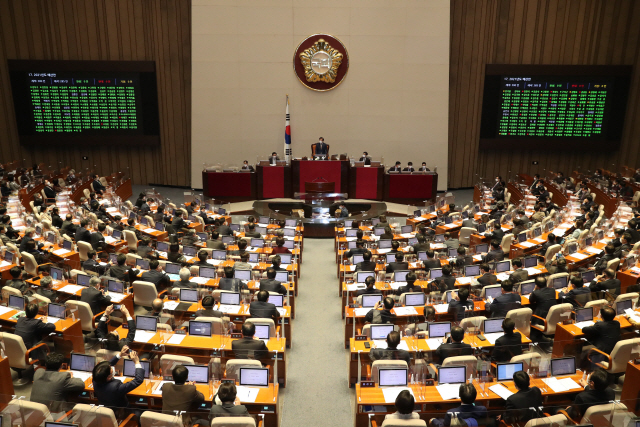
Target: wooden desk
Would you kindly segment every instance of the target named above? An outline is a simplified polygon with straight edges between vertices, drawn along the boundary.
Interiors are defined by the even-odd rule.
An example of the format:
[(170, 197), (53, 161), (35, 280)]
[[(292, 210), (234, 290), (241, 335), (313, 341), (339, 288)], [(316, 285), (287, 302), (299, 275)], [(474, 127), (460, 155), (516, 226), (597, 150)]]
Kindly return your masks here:
[(350, 198), (374, 200), (382, 200), (383, 196), (383, 182), (384, 166), (373, 166), (371, 167), (350, 167), (350, 180), (348, 193)]
[(257, 199), (257, 181), (255, 172), (226, 172), (202, 171), (203, 192), (205, 196), (228, 202), (237, 202)]
[[(575, 356), (579, 356), (579, 350), (577, 348), (582, 346), (581, 340), (584, 336), (582, 330), (573, 324), (565, 325), (559, 322), (556, 327), (556, 332), (554, 338), (554, 342), (552, 352), (552, 357)], [(615, 318), (620, 324), (621, 329), (629, 328), (632, 326), (624, 316), (616, 316)]]
[(0, 360), (0, 379), (2, 379), (0, 382), (0, 410), (4, 408), (12, 399), (12, 397), (15, 393), (12, 380), (11, 379), (11, 372), (10, 365), (8, 357), (5, 357)]
[(417, 172), (415, 173), (405, 173), (395, 174), (384, 173), (384, 185), (383, 200), (396, 203), (414, 203), (419, 204), (426, 200), (430, 200), (435, 201), (437, 193), (438, 174), (430, 172), (426, 173)]
[(621, 294), (626, 293), (628, 287), (636, 284), (640, 278), (640, 274), (636, 273), (629, 269), (623, 271), (619, 271), (616, 275), (616, 278), (620, 280), (621, 284)]
[[(222, 361), (235, 358), (231, 343), (236, 339), (229, 336), (215, 335), (209, 337), (191, 336), (187, 334), (180, 344), (171, 344), (167, 342), (174, 334), (170, 332), (157, 332), (147, 343), (133, 342), (130, 347), (136, 350), (151, 351), (162, 353), (190, 356), (198, 363), (207, 364), (212, 357), (220, 357)], [(267, 359), (260, 360), (263, 364), (271, 367), (270, 375), (274, 375), (275, 356), (277, 351), (277, 370), (278, 382), (282, 387), (286, 387), (286, 354), (285, 347), (286, 343), (284, 338), (272, 338), (266, 343), (270, 353)], [(126, 337), (128, 330), (120, 327), (114, 330), (122, 338)]]
[(628, 361), (625, 373), (625, 378), (621, 393), (620, 399), (621, 403), (625, 404), (629, 411), (633, 411), (636, 415), (640, 415), (640, 365), (633, 364), (633, 361)]

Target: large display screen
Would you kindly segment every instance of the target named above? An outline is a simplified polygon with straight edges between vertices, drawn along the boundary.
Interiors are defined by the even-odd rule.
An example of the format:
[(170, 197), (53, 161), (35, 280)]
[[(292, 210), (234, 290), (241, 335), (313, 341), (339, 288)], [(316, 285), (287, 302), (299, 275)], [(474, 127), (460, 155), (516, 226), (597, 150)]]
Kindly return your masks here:
[(611, 148), (610, 144), (603, 146), (602, 141), (617, 143), (621, 139), (630, 80), (631, 67), (587, 66), (551, 66), (487, 65), (485, 81), (480, 144), (480, 148), (527, 148), (527, 141), (536, 143), (529, 148)]
[(86, 143), (107, 141), (111, 143), (155, 143), (159, 142), (158, 109), (155, 70), (155, 64), (151, 62), (111, 61), (9, 61), (10, 74), (16, 118), (21, 141), (27, 143)]

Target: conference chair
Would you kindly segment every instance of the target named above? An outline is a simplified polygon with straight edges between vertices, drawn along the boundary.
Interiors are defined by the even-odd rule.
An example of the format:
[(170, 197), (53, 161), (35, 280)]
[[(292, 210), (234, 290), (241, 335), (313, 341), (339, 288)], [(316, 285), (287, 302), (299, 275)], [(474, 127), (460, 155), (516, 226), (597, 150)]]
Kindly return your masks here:
[(496, 288), (501, 288), (501, 285), (499, 284), (495, 284), (497, 285), (488, 285), (483, 287), (481, 291), (480, 296), (483, 299), (487, 298), (486, 297), (486, 291), (487, 289)]
[(406, 361), (402, 360), (375, 360), (371, 365), (367, 365), (367, 377), (370, 380), (375, 382), (375, 384), (379, 384), (379, 371), (385, 369), (407, 369), (407, 373), (409, 374), (409, 367)]
[(151, 307), (153, 300), (167, 291), (158, 292), (155, 284), (145, 281), (137, 280), (132, 283), (134, 296), (134, 304), (139, 305), (146, 307)]
[(225, 323), (222, 318), (202, 316), (199, 316), (194, 319), (194, 321), (204, 321), (212, 323), (212, 335), (220, 335), (224, 334), (225, 330), (226, 330)]
[(572, 305), (568, 303), (562, 304), (557, 304), (551, 307), (548, 313), (546, 319), (536, 315), (532, 315), (532, 317), (542, 321), (544, 323), (541, 325), (531, 324), (531, 328), (535, 328), (541, 332), (546, 336), (550, 336), (555, 335), (556, 325), (563, 319), (561, 318), (570, 314), (572, 310)]
[(194, 365), (195, 363), (193, 358), (186, 356), (177, 355), (169, 354), (163, 354), (160, 358), (160, 367), (162, 372), (165, 377), (172, 372), (173, 368), (178, 365)]
[(524, 427), (563, 427), (567, 425), (567, 417), (561, 414), (560, 415), (548, 416), (537, 418), (532, 419), (527, 422)]
[(567, 277), (567, 283), (569, 282), (569, 278), (568, 280), (569, 274), (567, 273), (555, 273), (557, 274), (552, 274), (547, 277), (547, 286), (549, 287), (553, 287), (552, 284), (554, 279), (563, 277)]
[(132, 414), (128, 415), (119, 425), (113, 410), (105, 407), (86, 404), (76, 404), (71, 412), (73, 422), (81, 426), (119, 427), (130, 427), (137, 426), (136, 415)]
[(562, 249), (562, 245), (556, 244), (548, 247), (544, 257), (545, 259), (545, 263), (553, 260), (553, 256), (557, 253)]
[(136, 236), (134, 232), (130, 230), (123, 230), (123, 235), (128, 245), (129, 250), (133, 251), (137, 251), (138, 241)]
[(608, 260), (607, 267), (608, 269), (612, 269), (615, 272), (617, 270), (620, 263), (620, 259), (619, 258), (615, 258), (609, 261)]
[(265, 318), (247, 318), (244, 323), (247, 323), (257, 325), (268, 325), (269, 327), (269, 336), (272, 337), (276, 337), (276, 332), (280, 332), (280, 326), (276, 327), (275, 323), (273, 319)]
[(625, 404), (618, 402), (612, 402), (600, 405), (596, 405), (589, 407), (583, 416), (580, 424), (590, 424), (595, 427), (606, 426), (624, 426), (628, 420), (636, 418), (635, 414), (629, 412)]
[[(256, 422), (253, 417), (248, 416), (246, 417), (217, 417), (211, 420), (210, 427), (256, 427)], [(257, 427), (262, 427), (262, 420), (260, 420)]]
[(45, 422), (53, 422), (54, 420), (47, 406), (43, 404), (34, 402), (24, 399), (14, 399), (9, 402), (2, 412), (3, 418), (3, 425), (8, 426), (18, 426), (23, 424), (23, 421), (29, 420), (25, 425), (32, 426), (37, 426), (44, 425)]
[(88, 303), (77, 300), (68, 300), (65, 304), (69, 310), (77, 310), (77, 314), (80, 319), (81, 323), (81, 327), (84, 333), (89, 333), (94, 331), (98, 322), (100, 318), (104, 312), (99, 313), (94, 315), (91, 308)]
[(511, 357), (510, 363), (523, 362), (523, 370), (526, 371), (532, 368), (536, 368), (539, 366), (541, 359), (541, 354), (537, 352), (529, 352), (518, 355)]
[(600, 312), (601, 308), (608, 305), (608, 301), (604, 299), (598, 299), (596, 300), (592, 300), (587, 302), (584, 306), (586, 308), (591, 307), (593, 310), (594, 317), (595, 316), (599, 315), (599, 310)]
[(182, 416), (180, 415), (175, 415), (163, 414), (158, 412), (150, 411), (144, 411), (140, 417), (141, 427), (183, 427), (184, 425), (183, 418), (190, 418), (189, 414), (185, 412)]
[(241, 359), (230, 359), (226, 361), (225, 370), (225, 378), (237, 380), (239, 375), (240, 368), (262, 368), (262, 364), (259, 360)]
[(86, 261), (89, 257), (88, 258), (88, 253), (93, 250), (93, 248), (91, 244), (87, 242), (82, 241), (78, 241), (77, 244), (79, 252), (79, 257), (81, 262)]
[(465, 333), (467, 333), (469, 329), (474, 330), (480, 330), (485, 322), (483, 321), (487, 319), (485, 316), (473, 316), (475, 317), (470, 317), (462, 319), (459, 326), (464, 329)]
[(640, 356), (640, 352), (635, 349), (640, 343), (640, 338), (634, 338), (625, 340), (618, 341), (610, 354), (605, 353), (595, 347), (590, 348), (587, 356), (589, 361), (602, 368), (610, 374), (621, 374), (625, 372), (627, 363), (628, 361)]
[(31, 353), (38, 349), (42, 348), (49, 354), (49, 347), (44, 343), (40, 343), (29, 349), (27, 349), (22, 338), (14, 333), (3, 332), (5, 333), (0, 333), (0, 340), (4, 345), (5, 354), (9, 361), (9, 366), (18, 373), (18, 379), (13, 384), (17, 386), (26, 385), (29, 381), (28, 379), (23, 377), (23, 371), (27, 369), (37, 361), (31, 360)]
[(469, 227), (462, 227), (459, 234), (458, 239), (460, 244), (468, 246), (470, 246), (470, 236), (477, 231), (473, 228)]
[(476, 376), (478, 361), (476, 357), (471, 355), (467, 355), (465, 356), (458, 356), (448, 357), (442, 361), (442, 366), (466, 366), (466, 372), (467, 376), (472, 375)]
[(148, 223), (148, 227), (154, 228), (155, 226), (155, 222), (151, 216), (147, 215), (143, 216), (145, 217)]
[(510, 250), (511, 244), (513, 239), (513, 235), (514, 234), (510, 233), (503, 236), (501, 243), (501, 246), (504, 253), (506, 257), (508, 257)]
[(405, 304), (407, 295), (416, 295), (423, 294), (423, 292), (408, 292), (400, 295), (399, 300), (399, 304), (400, 306), (404, 306)]
[(38, 276), (38, 264), (34, 256), (27, 252), (23, 252), (23, 262), (25, 271), (28, 275), (33, 277)]
[[(427, 425), (426, 421), (421, 419), (385, 419), (379, 427), (426, 427)], [(378, 427), (378, 423), (372, 417), (371, 422), (371, 427)]]
[(632, 300), (632, 305), (635, 306), (638, 302), (638, 301), (640, 294), (638, 293), (626, 293), (617, 296), (614, 302), (615, 305), (617, 306), (618, 303), (622, 301), (628, 300)]
[[(312, 146), (311, 147), (312, 157), (314, 157), (316, 156), (315, 151), (315, 143), (310, 145)], [(330, 145), (328, 144), (326, 144), (327, 150), (326, 158), (329, 159), (330, 153)]]

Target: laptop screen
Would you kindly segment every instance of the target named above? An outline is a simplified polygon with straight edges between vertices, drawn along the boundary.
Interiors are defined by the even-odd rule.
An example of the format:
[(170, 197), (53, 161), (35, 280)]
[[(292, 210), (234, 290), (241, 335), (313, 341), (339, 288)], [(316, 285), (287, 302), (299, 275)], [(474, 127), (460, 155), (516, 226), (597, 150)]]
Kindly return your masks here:
[(392, 386), (407, 386), (407, 369), (379, 369), (379, 387)]
[(269, 384), (269, 370), (266, 368), (240, 368), (239, 385), (246, 386), (252, 386), (267, 387)]
[(477, 229), (478, 233), (483, 233), (485, 232), (487, 227), (486, 224), (478, 224)]
[(421, 292), (416, 292), (418, 293), (409, 293), (405, 294), (405, 306), (423, 306), (425, 303), (425, 294)]
[(395, 282), (406, 282), (406, 276), (411, 272), (407, 270), (399, 270), (394, 272), (394, 278)]
[(24, 310), (25, 305), (25, 301), (24, 297), (13, 295), (9, 295), (9, 301), (8, 306), (18, 310)]
[(225, 209), (221, 207), (220, 206), (217, 210), (217, 214), (220, 215), (225, 215), (226, 213), (226, 209)]
[(208, 233), (204, 232), (197, 232), (196, 234), (199, 238), (200, 240), (205, 241), (209, 238)]
[(82, 371), (87, 372), (92, 372), (95, 365), (95, 361), (96, 357), (91, 355), (82, 354), (76, 353), (71, 353), (70, 358), (70, 364), (69, 366), (70, 370)]
[(524, 268), (532, 268), (537, 266), (538, 261), (537, 257), (533, 256), (531, 257), (525, 257), (523, 260), (523, 264)]
[[(284, 247), (291, 250), (293, 250), (294, 249), (295, 243), (293, 240), (285, 240), (283, 248)], [(349, 249), (352, 249), (356, 247), (355, 243), (357, 242), (347, 242), (349, 243)], [(355, 245), (353, 246), (351, 246), (352, 243)]]
[(168, 274), (179, 274), (181, 267), (181, 265), (180, 264), (170, 263), (166, 263), (165, 266), (165, 272)]
[(433, 279), (435, 279), (441, 277), (442, 275), (442, 269), (440, 268), (429, 269), (430, 278)]
[[(80, 425), (75, 423), (57, 422), (53, 422), (45, 421), (44, 426), (45, 427), (77, 427)], [(0, 416), (0, 422), (2, 422), (2, 416)]]
[(231, 230), (236, 232), (240, 232), (241, 226), (240, 224), (233, 224), (233, 223), (229, 225), (229, 226)]
[(222, 243), (226, 245), (231, 244), (233, 244), (235, 241), (235, 237), (233, 236), (222, 236), (221, 239)]
[(356, 237), (358, 229), (347, 229), (345, 232), (345, 236), (348, 237)]
[(479, 244), (475, 246), (475, 253), (477, 254), (484, 253), (488, 252), (488, 244)]
[(259, 261), (259, 254), (257, 253), (250, 253), (248, 262), (251, 263), (258, 263)]
[(362, 254), (354, 254), (352, 258), (352, 262), (353, 264), (357, 264), (364, 261), (364, 258)]
[(522, 371), (523, 369), (523, 362), (516, 362), (512, 363), (497, 363), (497, 381), (511, 381), (515, 372)]
[(195, 321), (193, 320), (189, 322), (189, 335), (198, 336), (203, 336), (210, 337), (212, 333), (212, 323), (207, 321)]
[(495, 299), (496, 298), (502, 294), (502, 290), (501, 286), (496, 286), (498, 287), (489, 288), (485, 288), (485, 297), (488, 298), (490, 297)]
[(463, 211), (461, 214), (462, 218), (464, 219), (468, 219), (469, 217), (469, 212), (467, 211)]
[(283, 229), (283, 232), (284, 236), (291, 237), (295, 237), (295, 233), (296, 233), (295, 229)]
[(157, 242), (156, 249), (161, 252), (167, 252), (169, 248), (169, 244), (166, 242)]
[(449, 248), (448, 251), (448, 257), (453, 258), (457, 257), (457, 249), (455, 248)]
[(281, 259), (281, 264), (285, 264), (286, 265), (291, 264), (293, 255), (291, 254), (279, 254), (279, 255)]
[(412, 225), (403, 225), (405, 226), (401, 226), (401, 233), (406, 234), (406, 233), (410, 233), (414, 230), (413, 229)]
[(154, 333), (157, 329), (157, 318), (153, 316), (149, 316), (137, 315), (136, 318), (136, 326), (137, 330), (153, 331)]
[(239, 279), (244, 281), (248, 281), (251, 280), (251, 270), (234, 270), (234, 277), (235, 279)]
[(64, 280), (64, 270), (58, 267), (51, 267), (50, 270), (50, 275), (53, 280)]
[(266, 324), (254, 324), (255, 326), (255, 336), (259, 339), (268, 340), (270, 337), (270, 325)]
[(445, 241), (444, 236), (443, 234), (437, 234), (439, 235), (435, 235), (434, 241), (437, 243), (443, 243)]
[(535, 227), (533, 230), (533, 234), (535, 237), (539, 237), (542, 233), (542, 231), (541, 227)]
[(527, 233), (525, 232), (521, 232), (517, 237), (518, 242), (521, 243), (525, 242), (527, 239)]
[(577, 243), (571, 243), (567, 245), (567, 252), (568, 254), (572, 254), (576, 252), (578, 248), (578, 247)]
[(556, 289), (561, 289), (567, 286), (567, 276), (562, 276), (564, 277), (558, 277), (553, 279), (552, 284), (553, 288)]
[(184, 365), (188, 372), (188, 376), (187, 380), (188, 382), (192, 381), (196, 383), (204, 384), (208, 383), (209, 379), (209, 369), (207, 365)]
[(626, 309), (631, 309), (633, 304), (633, 300), (631, 299), (627, 299), (629, 300), (623, 300), (616, 303), (616, 309), (617, 315), (625, 314), (624, 313)]
[(224, 250), (213, 250), (212, 253), (212, 259), (217, 260), (226, 260), (226, 251)]
[(446, 216), (444, 220), (445, 224), (451, 224), (453, 221), (452, 217), (450, 216)]
[(361, 298), (362, 303), (362, 307), (374, 307), (377, 302), (382, 301), (383, 296), (380, 294), (371, 294), (367, 295), (362, 295)]
[(216, 270), (214, 267), (210, 267), (200, 266), (199, 269), (199, 275), (200, 277), (209, 278), (215, 278), (216, 276)]
[(356, 274), (357, 282), (360, 283), (364, 283), (367, 277), (374, 277), (375, 279), (375, 272), (357, 272)]
[(480, 266), (478, 265), (468, 265), (464, 267), (465, 276), (468, 277), (472, 277), (479, 276), (480, 274)]
[(374, 228), (374, 235), (379, 236), (383, 235), (384, 233), (384, 228), (382, 227), (378, 227)]
[(198, 290), (196, 289), (187, 289), (181, 288), (180, 291), (179, 297), (181, 302), (198, 302)]
[[(286, 219), (285, 222), (285, 226), (292, 227), (297, 226), (297, 220), (295, 219)], [(346, 226), (346, 222), (345, 220), (345, 224)]]
[(147, 259), (136, 259), (136, 266), (143, 270), (149, 270), (149, 260)]
[(531, 281), (529, 282), (522, 282), (520, 288), (520, 294), (523, 295), (528, 295), (532, 293), (535, 288), (535, 281)]
[(441, 366), (438, 370), (438, 384), (452, 384), (465, 383), (467, 378), (466, 373), (466, 366), (447, 366), (445, 367)]
[(157, 231), (162, 232), (166, 231), (165, 230), (165, 225), (161, 222), (156, 222), (154, 227)]
[(273, 304), (277, 307), (283, 307), (284, 303), (284, 295), (278, 294), (270, 294), (268, 300), (269, 303)]
[(427, 257), (427, 253), (425, 251), (421, 251), (417, 253), (417, 259), (421, 261), (424, 261), (428, 259)]
[(573, 357), (564, 357), (562, 358), (551, 359), (551, 376), (572, 375), (576, 373), (575, 358)]
[(588, 307), (584, 308), (576, 308), (575, 311), (575, 318), (576, 322), (580, 322), (591, 321), (593, 320), (593, 311), (592, 307)]
[(78, 285), (85, 286), (89, 286), (89, 281), (90, 283), (91, 276), (85, 274), (81, 274), (79, 272), (76, 276), (76, 281)]
[(143, 215), (140, 219), (140, 224), (147, 226), (148, 226), (148, 221), (146, 217), (144, 216)]
[(190, 246), (183, 246), (183, 254), (186, 256), (192, 257), (196, 256), (197, 252), (197, 248)]
[(596, 272), (592, 270), (590, 271), (586, 271), (582, 273), (582, 278), (585, 284), (592, 282), (595, 278), (596, 276)]
[(121, 240), (122, 236), (122, 232), (119, 230), (114, 229), (112, 232), (112, 237), (117, 240)]
[(63, 319), (65, 318), (66, 308), (64, 304), (51, 303), (49, 304), (48, 305), (48, 316)]
[(267, 228), (265, 227), (256, 226), (255, 229), (255, 231), (261, 235), (263, 235), (267, 234)]
[(8, 251), (6, 251), (4, 256), (4, 260), (10, 264), (14, 263), (13, 262), (14, 254)]
[(418, 217), (422, 216), (422, 210), (420, 209), (416, 209), (418, 210), (414, 210), (413, 215), (414, 213), (414, 216)]
[(392, 241), (390, 240), (380, 240), (378, 244), (379, 249), (388, 249), (392, 247)]
[(261, 224), (269, 224), (270, 219), (269, 216), (260, 216), (258, 222)]
[[(124, 359), (123, 375), (127, 377), (135, 377), (135, 362), (130, 359)], [(150, 375), (150, 361), (140, 361), (144, 370), (144, 377), (149, 379)]]
[(428, 332), (429, 338), (438, 338), (445, 337), (446, 334), (450, 333), (451, 329), (451, 322), (433, 322), (428, 324)]
[(54, 244), (56, 239), (55, 233), (51, 232), (50, 231), (47, 235), (47, 241), (50, 243)]
[(110, 279), (107, 284), (107, 288), (109, 292), (122, 293), (124, 292), (124, 283), (116, 280), (112, 280)]
[(118, 263), (117, 262), (117, 259), (118, 255), (119, 254), (111, 253), (109, 255), (109, 261), (114, 264)]
[(252, 238), (251, 241), (250, 246), (258, 248), (260, 248), (264, 247), (264, 239), (262, 239)]
[(371, 225), (374, 226), (378, 224), (379, 222), (380, 224), (380, 219), (378, 218), (372, 218), (371, 221)]
[(287, 271), (277, 271), (276, 274), (275, 280), (276, 280), (282, 283), (285, 283), (289, 281), (289, 276)]
[(510, 260), (504, 260), (506, 261), (501, 261), (496, 263), (495, 271), (496, 273), (500, 273), (508, 271), (511, 269), (511, 265)]
[(484, 320), (484, 333), (491, 333), (502, 332), (502, 323), (504, 320), (504, 318), (497, 318), (495, 319), (488, 319)]
[(239, 293), (229, 292), (221, 292), (220, 295), (220, 304), (227, 305), (239, 305), (240, 303), (240, 295)]
[(72, 251), (72, 249), (73, 245), (71, 241), (67, 240), (63, 240), (63, 248), (68, 251)]

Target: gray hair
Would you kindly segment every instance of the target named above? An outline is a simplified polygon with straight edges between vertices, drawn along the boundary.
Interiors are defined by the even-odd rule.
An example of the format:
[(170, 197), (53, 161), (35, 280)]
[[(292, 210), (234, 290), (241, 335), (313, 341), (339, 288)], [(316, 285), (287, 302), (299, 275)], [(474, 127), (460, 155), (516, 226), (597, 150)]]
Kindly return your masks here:
[(52, 280), (51, 276), (44, 276), (40, 281), (41, 286), (45, 287), (49, 287), (51, 285), (52, 281)]
[(182, 268), (179, 272), (179, 276), (181, 280), (185, 281), (189, 279), (191, 275), (190, 270), (187, 268)]
[(93, 278), (92, 276), (89, 282), (89, 285), (97, 288), (100, 284), (101, 283), (101, 279), (97, 277), (94, 276)]
[(30, 234), (35, 233), (35, 228), (31, 227), (28, 227), (25, 231), (25, 235), (29, 235)]

